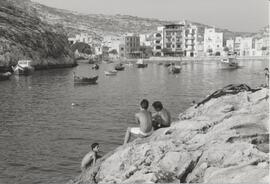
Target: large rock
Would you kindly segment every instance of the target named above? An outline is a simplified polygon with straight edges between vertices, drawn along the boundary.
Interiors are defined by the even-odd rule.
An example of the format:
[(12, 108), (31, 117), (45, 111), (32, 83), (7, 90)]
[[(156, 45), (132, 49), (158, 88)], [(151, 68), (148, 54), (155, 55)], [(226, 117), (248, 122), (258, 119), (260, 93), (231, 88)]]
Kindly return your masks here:
[(1, 0), (0, 3), (0, 68), (8, 68), (12, 65), (17, 65), (18, 60), (25, 59), (32, 59), (36, 68), (47, 68), (60, 66), (71, 66), (75, 64), (73, 53), (70, 49), (67, 37), (63, 32), (63, 30), (59, 27), (54, 27), (42, 22), (36, 15), (35, 11), (26, 7), (21, 7), (22, 3), (19, 1), (15, 1)]
[(173, 123), (171, 127), (157, 130), (153, 135), (145, 139), (139, 138), (129, 144), (120, 147), (100, 160), (93, 172), (93, 168), (84, 173), (79, 177), (69, 183), (154, 183), (161, 182), (170, 183), (185, 182), (194, 183), (198, 182), (203, 183), (214, 183), (235, 182), (239, 183), (248, 182), (266, 182), (269, 178), (269, 159), (268, 155), (269, 151), (269, 136), (268, 132), (269, 114), (269, 108), (268, 89), (263, 89), (253, 93), (242, 92), (235, 95), (228, 95), (211, 100), (195, 109), (193, 106), (180, 115), (180, 121)]

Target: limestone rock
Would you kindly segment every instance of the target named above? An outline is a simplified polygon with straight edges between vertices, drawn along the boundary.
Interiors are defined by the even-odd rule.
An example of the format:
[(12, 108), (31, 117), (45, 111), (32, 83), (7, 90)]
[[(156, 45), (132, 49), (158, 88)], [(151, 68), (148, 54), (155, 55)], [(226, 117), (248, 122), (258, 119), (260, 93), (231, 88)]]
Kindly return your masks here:
[(269, 135), (268, 131), (269, 117), (269, 99), (265, 98), (269, 91), (268, 89), (263, 89), (254, 93), (250, 93), (242, 92), (235, 95), (230, 95), (224, 96), (211, 100), (195, 109), (192, 107), (182, 114), (190, 118), (183, 120), (183, 119), (173, 123), (171, 127), (157, 130), (149, 137), (145, 139), (139, 138), (125, 146), (121, 146), (101, 160), (95, 175), (93, 175), (93, 171), (89, 170), (72, 183), (80, 182), (101, 183), (181, 183), (187, 182), (194, 183), (214, 183), (235, 182), (239, 183), (246, 182), (266, 182), (269, 178)]

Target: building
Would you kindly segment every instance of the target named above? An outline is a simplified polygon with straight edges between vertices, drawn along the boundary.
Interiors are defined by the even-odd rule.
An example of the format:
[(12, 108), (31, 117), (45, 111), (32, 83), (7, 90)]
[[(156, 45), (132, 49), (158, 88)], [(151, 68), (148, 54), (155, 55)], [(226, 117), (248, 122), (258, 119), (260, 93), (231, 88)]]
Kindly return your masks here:
[(226, 47), (228, 48), (228, 52), (233, 52), (234, 50), (234, 39), (228, 39), (230, 40), (226, 40)]
[(140, 37), (140, 45), (142, 46), (153, 47), (153, 35), (149, 34), (141, 34), (139, 35)]
[(127, 34), (123, 39), (124, 44), (119, 44), (119, 55), (120, 57), (131, 58), (137, 58), (141, 57), (142, 54), (140, 50), (140, 37), (138, 35), (134, 34)]
[(184, 29), (185, 29), (185, 38), (184, 45), (185, 43), (184, 54), (185, 56), (192, 57), (197, 56), (198, 54), (197, 52), (200, 47), (196, 46), (198, 45), (197, 38), (198, 40), (198, 30), (197, 26), (193, 25), (186, 25)]
[(153, 40), (154, 38), (153, 45), (153, 55), (156, 56), (160, 56), (162, 55), (163, 41), (163, 32), (164, 26), (161, 26), (157, 28), (157, 32), (155, 34), (154, 32)]
[(235, 37), (234, 44), (234, 53), (237, 53), (235, 54), (240, 55), (240, 48), (242, 37)]
[(119, 52), (119, 46), (122, 42), (123, 44), (123, 41), (121, 37), (113, 36), (104, 36), (102, 41), (102, 45), (107, 46), (109, 49), (109, 51), (116, 50), (117, 52), (118, 54)]
[(90, 45), (91, 44), (93, 40), (91, 36), (90, 36), (86, 33), (79, 33), (81, 34), (76, 34), (75, 37), (68, 38), (69, 43), (72, 44), (76, 43), (77, 42), (82, 42)]
[[(168, 24), (170, 25), (165, 25), (163, 29), (163, 38), (162, 51), (163, 55), (168, 56), (184, 56), (185, 46), (185, 28), (184, 30), (185, 25), (181, 24)], [(191, 42), (190, 44), (192, 44)]]
[(204, 37), (204, 52), (208, 54), (209, 55), (221, 55), (221, 54), (223, 51), (223, 33), (216, 32), (215, 28), (205, 28)]
[(252, 49), (253, 51), (254, 46), (253, 48), (253, 38), (251, 37), (242, 37), (240, 43), (240, 56), (252, 56), (253, 54)]

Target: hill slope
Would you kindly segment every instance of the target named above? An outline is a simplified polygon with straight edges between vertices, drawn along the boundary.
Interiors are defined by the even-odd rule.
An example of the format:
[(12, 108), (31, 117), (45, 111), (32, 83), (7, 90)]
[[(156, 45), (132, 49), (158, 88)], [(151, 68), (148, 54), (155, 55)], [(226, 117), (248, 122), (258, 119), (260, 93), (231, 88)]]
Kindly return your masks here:
[[(131, 32), (134, 33), (150, 33), (156, 31), (158, 26), (170, 23), (174, 23), (169, 21), (164, 21), (156, 19), (144, 18), (134, 16), (124, 15), (114, 15), (92, 14), (83, 14), (75, 12), (53, 8), (43, 5), (36, 3), (30, 3), (32, 8), (35, 9), (39, 17), (50, 24), (56, 25), (59, 24), (63, 26), (67, 33), (71, 36), (75, 34), (75, 33), (86, 32), (93, 36), (97, 40), (101, 40), (102, 37), (106, 35), (112, 35), (119, 36), (125, 33)], [(253, 33), (233, 32), (226, 29), (217, 28), (218, 31), (224, 32), (225, 40), (232, 37), (244, 35), (245, 36), (251, 35)], [(200, 23), (193, 23), (197, 25), (202, 28), (211, 27)]]
[(36, 15), (36, 13), (31, 9), (25, 9), (25, 7), (20, 5), (24, 1), (17, 1), (17, 2), (5, 0), (1, 0), (0, 3), (0, 68), (8, 68), (12, 65), (17, 64), (17, 61), (21, 59), (32, 59), (37, 67), (43, 68), (50, 67), (58, 65), (59, 66), (74, 65), (73, 54), (69, 47), (68, 41), (66, 36), (61, 33), (61, 29), (57, 28), (42, 22)]

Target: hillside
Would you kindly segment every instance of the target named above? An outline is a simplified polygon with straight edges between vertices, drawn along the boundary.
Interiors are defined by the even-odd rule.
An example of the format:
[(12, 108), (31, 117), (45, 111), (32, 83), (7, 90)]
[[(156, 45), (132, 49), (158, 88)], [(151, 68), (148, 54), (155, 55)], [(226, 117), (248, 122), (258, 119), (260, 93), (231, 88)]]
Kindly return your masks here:
[(63, 30), (61, 28), (44, 23), (36, 16), (36, 12), (28, 6), (23, 6), (30, 1), (21, 1), (1, 0), (0, 3), (0, 66), (1, 70), (10, 68), (11, 65), (17, 64), (17, 61), (21, 59), (32, 59), (37, 68), (46, 68), (68, 66), (74, 65), (73, 53), (70, 49), (66, 35), (62, 34)]
[[(65, 29), (69, 36), (73, 36), (74, 34), (82, 32), (86, 32), (93, 36), (97, 40), (101, 40), (102, 36), (111, 35), (119, 36), (125, 33), (131, 32), (134, 33), (151, 33), (156, 31), (157, 27), (166, 24), (173, 22), (159, 20), (157, 19), (143, 18), (134, 16), (124, 15), (114, 15), (92, 14), (83, 14), (75, 12), (53, 8), (43, 5), (36, 3), (31, 3), (31, 7), (36, 10), (39, 17), (50, 24), (57, 25), (63, 25), (64, 29)], [(253, 33), (233, 32), (226, 29), (217, 28), (218, 31), (223, 31), (225, 39), (237, 36), (248, 36)], [(190, 21), (202, 28), (211, 27), (207, 25)]]

